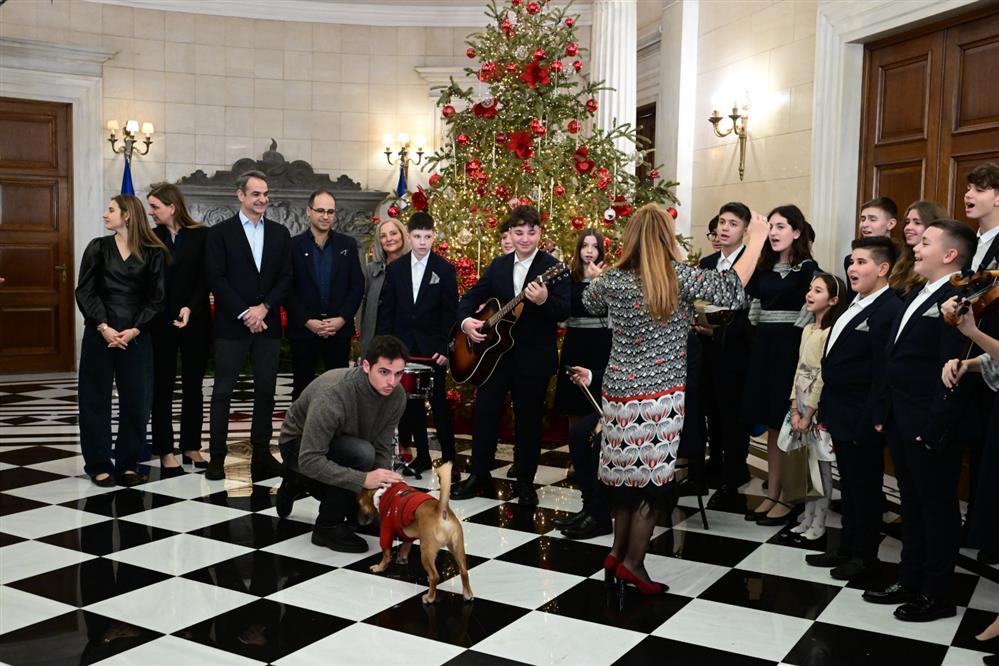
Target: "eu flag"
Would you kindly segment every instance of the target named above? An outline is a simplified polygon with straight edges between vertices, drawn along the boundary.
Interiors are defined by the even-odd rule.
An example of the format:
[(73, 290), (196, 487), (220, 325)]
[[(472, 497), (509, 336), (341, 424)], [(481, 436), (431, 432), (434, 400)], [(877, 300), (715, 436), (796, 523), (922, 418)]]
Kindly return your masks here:
[(125, 163), (121, 187), (121, 194), (134, 195), (135, 193), (131, 175), (130, 160), (125, 159)]

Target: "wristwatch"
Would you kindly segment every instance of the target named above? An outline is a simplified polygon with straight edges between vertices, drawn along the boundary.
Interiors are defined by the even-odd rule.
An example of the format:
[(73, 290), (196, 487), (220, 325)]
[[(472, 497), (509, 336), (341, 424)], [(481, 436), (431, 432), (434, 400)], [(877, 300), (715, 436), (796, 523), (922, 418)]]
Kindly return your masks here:
[(96, 328), (96, 330), (100, 333), (102, 333), (107, 327), (108, 329), (108, 324), (106, 323), (100, 323)]

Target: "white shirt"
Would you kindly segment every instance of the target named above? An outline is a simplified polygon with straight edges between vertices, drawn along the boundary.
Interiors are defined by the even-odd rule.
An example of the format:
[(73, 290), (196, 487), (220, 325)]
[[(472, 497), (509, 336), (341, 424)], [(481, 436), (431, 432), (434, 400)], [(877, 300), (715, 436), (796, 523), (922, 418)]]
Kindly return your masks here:
[(987, 232), (983, 233), (979, 232), (977, 248), (971, 266), (972, 271), (977, 271), (981, 268), (981, 264), (984, 260), (986, 254), (993, 241), (999, 233), (999, 226), (997, 226)]
[(858, 294), (847, 309), (834, 324), (829, 335), (826, 349), (826, 353), (831, 350), (836, 340), (854, 318), (868, 306), (880, 297), (883, 293), (890, 288), (886, 285), (863, 298)]
[(420, 288), (428, 262), (429, 252), (421, 259), (417, 260), (415, 253), (411, 253), (412, 289), (413, 287), (413, 303), (416, 303)]
[(256, 224), (255, 224), (245, 216), (241, 209), (239, 212), (239, 218), (242, 224), (245, 235), (250, 246), (254, 261), (258, 272), (261, 270), (263, 247), (264, 247), (264, 219), (262, 215)]
[(526, 259), (522, 261), (518, 259), (516, 254), (514, 255), (513, 274), (513, 280), (514, 294), (518, 296), (524, 287), (526, 277), (538, 251), (536, 247), (534, 252)]
[(731, 255), (726, 256), (723, 250), (719, 251), (720, 256), (717, 265), (717, 270), (720, 272), (725, 270), (729, 270), (733, 267), (736, 258), (745, 246), (741, 244)]
[(959, 271), (947, 275), (931, 283), (928, 283), (919, 294), (910, 304), (903, 315), (895, 340), (897, 342), (898, 338), (915, 311), (917, 311), (930, 296), (947, 282), (948, 282), (952, 275), (959, 274)]

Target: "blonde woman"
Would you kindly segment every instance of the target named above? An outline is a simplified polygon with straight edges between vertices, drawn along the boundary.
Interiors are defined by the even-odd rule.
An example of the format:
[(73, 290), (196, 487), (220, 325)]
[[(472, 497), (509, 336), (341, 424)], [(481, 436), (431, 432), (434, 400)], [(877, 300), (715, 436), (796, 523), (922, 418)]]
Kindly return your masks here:
[(606, 579), (634, 585), (643, 594), (662, 594), (668, 587), (651, 581), (644, 567), (644, 558), (659, 509), (671, 511), (675, 495), (673, 480), (680, 435), (683, 425), (687, 335), (694, 317), (692, 301), (700, 298), (721, 306), (744, 307), (746, 298), (743, 288), (752, 275), (767, 237), (767, 221), (753, 212), (747, 249), (731, 271), (702, 270), (685, 265), (676, 242), (672, 218), (652, 203), (641, 208), (627, 224), (623, 238), (623, 252), (617, 266), (596, 277), (583, 293), (583, 303), (593, 316), (609, 316), (614, 323), (611, 354), (603, 380), (603, 433), (598, 474), (600, 481), (610, 487), (614, 521), (614, 542), (604, 564)]
[(375, 334), (379, 301), (387, 265), (410, 250), (409, 237), (404, 225), (398, 219), (390, 218), (379, 222), (376, 226), (372, 246), (373, 259), (365, 267), (366, 285), (364, 299), (361, 306), (360, 325), (360, 351), (362, 358), (368, 344)]
[[(153, 386), (153, 362), (150, 335), (143, 335), (163, 306), (165, 296), (164, 277), (168, 254), (164, 245), (152, 232), (140, 199), (130, 195), (119, 195), (111, 199), (103, 216), (104, 226), (112, 235), (99, 237), (90, 242), (83, 254), (75, 296), (85, 321), (78, 380), (80, 438), (85, 471), (98, 487), (133, 486), (145, 481), (136, 471), (139, 456), (146, 437), (146, 425), (150, 414)], [(112, 387), (117, 384), (119, 400), (118, 430), (113, 463), (111, 421)]]

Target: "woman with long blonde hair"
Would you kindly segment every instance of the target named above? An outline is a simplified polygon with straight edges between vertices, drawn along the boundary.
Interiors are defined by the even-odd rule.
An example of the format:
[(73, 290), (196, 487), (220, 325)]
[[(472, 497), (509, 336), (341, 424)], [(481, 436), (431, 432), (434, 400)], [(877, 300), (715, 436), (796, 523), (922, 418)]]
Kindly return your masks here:
[(632, 584), (644, 594), (661, 594), (667, 586), (651, 581), (644, 567), (644, 557), (659, 510), (671, 511), (675, 500), (674, 475), (678, 447), (683, 424), (687, 335), (694, 317), (693, 300), (702, 299), (720, 306), (743, 307), (746, 299), (743, 288), (753, 273), (767, 235), (767, 223), (759, 214), (753, 213), (746, 250), (731, 271), (699, 270), (683, 263), (671, 217), (653, 203), (639, 209), (624, 230), (622, 255), (617, 265), (594, 279), (583, 294), (583, 303), (594, 316), (609, 316), (614, 323), (611, 356), (603, 379), (603, 432), (598, 473), (600, 481), (610, 487), (614, 521), (614, 543), (604, 562), (606, 580)]
[(372, 260), (365, 266), (366, 287), (360, 311), (360, 352), (363, 357), (368, 344), (375, 334), (379, 301), (387, 265), (410, 250), (409, 235), (404, 225), (398, 219), (388, 218), (377, 223), (371, 244)]

